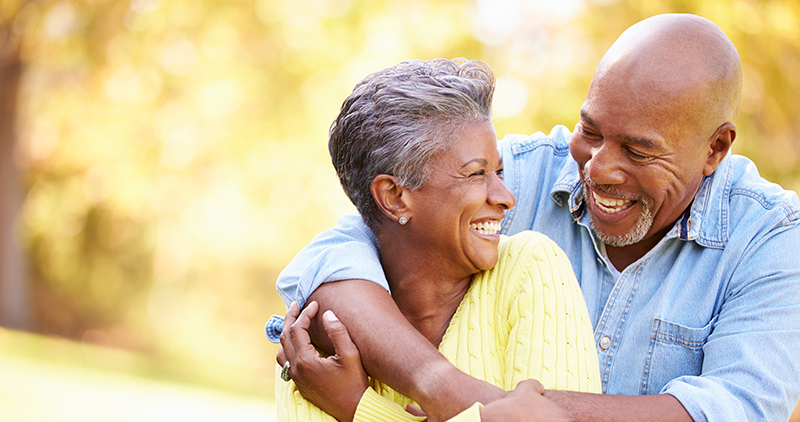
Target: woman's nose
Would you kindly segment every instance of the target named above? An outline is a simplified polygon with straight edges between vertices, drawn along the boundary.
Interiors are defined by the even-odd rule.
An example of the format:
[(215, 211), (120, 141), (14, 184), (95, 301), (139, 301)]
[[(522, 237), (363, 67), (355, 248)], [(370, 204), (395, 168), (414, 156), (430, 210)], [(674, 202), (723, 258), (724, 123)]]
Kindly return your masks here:
[(512, 208), (515, 206), (516, 201), (514, 196), (500, 177), (493, 177), (491, 183), (488, 194), (487, 201), (492, 205), (500, 205), (505, 210)]

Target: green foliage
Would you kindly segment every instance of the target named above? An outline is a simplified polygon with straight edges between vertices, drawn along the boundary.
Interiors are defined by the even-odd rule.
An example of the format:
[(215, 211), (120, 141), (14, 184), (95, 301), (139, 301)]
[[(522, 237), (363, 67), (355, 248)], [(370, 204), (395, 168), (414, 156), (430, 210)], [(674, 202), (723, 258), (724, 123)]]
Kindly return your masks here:
[(797, 138), (800, 131), (800, 38), (798, 34), (800, 7), (795, 1), (623, 1), (519, 2), (316, 0), (239, 0), (222, 2), (189, 0), (44, 0), (4, 3), (0, 11), (21, 39), (25, 71), (19, 108), (17, 162), (24, 173), (27, 194), (21, 220), (30, 261), (38, 331), (144, 352), (165, 360), (179, 360), (235, 374), (255, 389), (270, 389), (274, 349), (267, 345), (261, 328), (270, 314), (284, 312), (274, 288), (275, 277), (286, 263), (314, 234), (335, 224), (336, 217), (353, 209), (340, 189), (326, 153), (327, 130), (346, 94), (365, 75), (409, 58), (465, 57), (486, 61), (499, 79), (495, 113), (498, 134), (548, 131), (554, 124), (574, 125), (594, 68), (605, 50), (624, 29), (644, 17), (663, 12), (692, 12), (714, 20), (738, 46), (745, 66), (745, 96), (734, 150), (752, 157), (765, 175), (791, 189), (800, 187)]

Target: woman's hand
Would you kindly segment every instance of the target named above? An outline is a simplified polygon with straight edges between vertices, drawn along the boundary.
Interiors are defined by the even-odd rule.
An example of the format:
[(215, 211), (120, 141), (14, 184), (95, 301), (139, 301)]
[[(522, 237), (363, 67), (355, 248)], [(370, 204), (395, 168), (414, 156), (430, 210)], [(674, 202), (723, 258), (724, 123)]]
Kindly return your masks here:
[(493, 402), (481, 408), (481, 421), (486, 422), (500, 421), (509, 422), (551, 421), (556, 422), (574, 422), (573, 416), (568, 412), (543, 396), (545, 390), (541, 383), (533, 379), (520, 382), (514, 390), (507, 394), (505, 398)]
[(362, 365), (358, 349), (352, 341), (345, 327), (331, 311), (325, 312), (322, 316), (324, 328), (335, 349), (335, 354), (323, 359), (311, 342), (308, 332), (311, 321), (317, 314), (318, 306), (316, 302), (310, 302), (301, 313), (296, 303), (292, 303), (286, 316), (282, 333), (280, 338), (281, 346), (277, 358), (278, 364), (282, 366), (288, 361), (290, 366), (287, 372), (302, 395), (313, 404), (342, 422), (352, 421), (361, 397), (369, 385), (366, 373)]

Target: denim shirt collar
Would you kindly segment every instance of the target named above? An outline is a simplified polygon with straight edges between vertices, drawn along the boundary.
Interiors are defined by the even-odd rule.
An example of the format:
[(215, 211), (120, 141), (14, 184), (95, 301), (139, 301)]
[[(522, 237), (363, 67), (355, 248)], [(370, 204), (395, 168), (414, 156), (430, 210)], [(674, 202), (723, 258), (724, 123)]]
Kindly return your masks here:
[[(732, 172), (731, 153), (729, 152), (712, 175), (704, 177), (690, 207), (678, 220), (665, 237), (670, 238), (676, 237), (686, 241), (694, 241), (703, 247), (724, 248), (728, 240), (728, 206), (732, 183)], [(570, 156), (561, 171), (556, 182), (551, 190), (550, 195), (559, 207), (567, 206), (575, 222), (580, 222), (589, 227), (586, 214), (586, 206), (577, 164)]]

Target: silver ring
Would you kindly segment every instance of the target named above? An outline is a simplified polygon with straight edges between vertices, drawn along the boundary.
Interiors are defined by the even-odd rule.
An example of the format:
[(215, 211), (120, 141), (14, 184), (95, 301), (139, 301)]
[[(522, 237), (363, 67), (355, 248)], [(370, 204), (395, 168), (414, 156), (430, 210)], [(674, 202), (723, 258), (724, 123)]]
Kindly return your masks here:
[(281, 372), (280, 377), (283, 381), (288, 382), (292, 379), (291, 378), (289, 374), (290, 365), (291, 366), (289, 361), (287, 360), (283, 366)]

